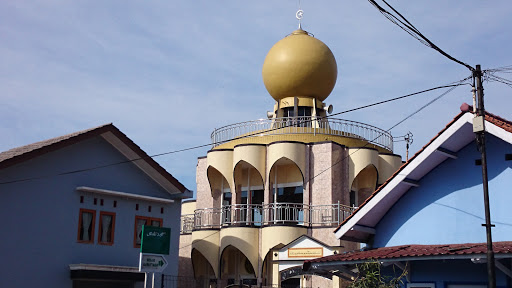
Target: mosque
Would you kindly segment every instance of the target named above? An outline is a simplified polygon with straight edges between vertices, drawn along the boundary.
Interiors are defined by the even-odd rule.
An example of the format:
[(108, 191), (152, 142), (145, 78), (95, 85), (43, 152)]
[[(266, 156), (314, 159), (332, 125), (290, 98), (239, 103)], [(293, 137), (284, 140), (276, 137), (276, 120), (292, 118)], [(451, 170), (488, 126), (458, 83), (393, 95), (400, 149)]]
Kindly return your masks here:
[[(180, 239), (180, 276), (195, 277), (202, 287), (224, 287), (231, 284), (246, 284), (261, 287), (340, 287), (343, 277), (305, 274), (301, 269), (303, 261), (359, 248), (358, 244), (336, 239), (333, 230), (381, 184), (402, 165), (401, 157), (393, 153), (393, 139), (390, 133), (376, 127), (362, 123), (330, 117), (333, 108), (325, 102), (335, 85), (337, 77), (337, 63), (329, 47), (299, 27), (272, 47), (264, 60), (262, 72), (265, 87), (275, 101), (273, 109), (267, 113), (267, 119), (231, 124), (212, 131), (213, 148), (205, 156), (198, 158), (196, 175), (197, 189), (196, 200), (182, 204), (182, 229)], [(369, 233), (368, 227), (354, 226)]]

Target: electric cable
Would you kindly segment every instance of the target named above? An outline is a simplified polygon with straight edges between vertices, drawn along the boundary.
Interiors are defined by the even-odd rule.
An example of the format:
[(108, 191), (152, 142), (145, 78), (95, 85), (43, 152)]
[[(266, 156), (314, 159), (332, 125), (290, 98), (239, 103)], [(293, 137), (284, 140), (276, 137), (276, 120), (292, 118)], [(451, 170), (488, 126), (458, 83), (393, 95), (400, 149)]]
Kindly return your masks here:
[(372, 5), (378, 9), (380, 13), (384, 15), (386, 18), (416, 39), (426, 46), (435, 50), (447, 58), (459, 64), (464, 66), (470, 70), (470, 71), (474, 71), (474, 68), (470, 66), (470, 65), (455, 58), (444, 51), (436, 45), (425, 36), (401, 14), (389, 4), (385, 0), (381, 0), (397, 14), (402, 20), (397, 17), (382, 7), (373, 0), (368, 0)]
[[(457, 87), (461, 85), (465, 81), (471, 78), (472, 76), (466, 78), (459, 81), (457, 85), (449, 85), (450, 89), (449, 89), (433, 99), (425, 104), (421, 107), (397, 123), (387, 130), (385, 131), (388, 132), (413, 116), (432, 104), (452, 91)], [(329, 170), (357, 152), (368, 145), (373, 141), (377, 139), (383, 135), (383, 133), (372, 140), (367, 142), (363, 147), (359, 147), (354, 151), (336, 162), (329, 167), (323, 170), (309, 179), (307, 182), (313, 180), (317, 177)], [(220, 233), (220, 231), (216, 231), (198, 240), (203, 240), (216, 234)], [(178, 248), (182, 249), (193, 245), (191, 243)]]
[[(284, 126), (278, 127), (252, 133), (226, 140), (220, 141), (213, 143), (204, 144), (176, 150), (150, 155), (146, 157), (139, 157), (122, 161), (91, 167), (62, 172), (49, 175), (44, 175), (7, 181), (0, 182), (1, 185), (23, 182), (42, 179), (78, 173), (81, 173), (93, 170), (105, 168), (151, 158), (155, 158), (161, 156), (183, 152), (214, 145), (217, 145), (228, 142), (255, 136), (265, 133), (288, 127), (292, 127), (302, 123), (310, 122), (313, 120), (301, 120)], [(469, 78), (465, 78), (452, 84), (444, 85), (416, 92), (405, 95), (374, 103), (336, 113), (322, 117), (318, 117), (319, 120), (329, 118), (333, 116), (339, 115), (363, 109), (382, 104), (402, 99), (440, 89), (447, 88), (454, 88), (461, 85), (466, 85), (461, 83)]]
[[(452, 87), (424, 105), (406, 117), (395, 124), (384, 132), (388, 132), (395, 128), (402, 123), (432, 104), (452, 91), (457, 87), (464, 84), (462, 83), (472, 78), (472, 75), (459, 81), (458, 84)], [(361, 147), (359, 147), (354, 151), (336, 162), (329, 167), (323, 170), (309, 179), (308, 182), (314, 179), (329, 170), (357, 152), (361, 149), (364, 148), (377, 139), (385, 133), (381, 133), (380, 135), (371, 140), (367, 141), (367, 143)]]

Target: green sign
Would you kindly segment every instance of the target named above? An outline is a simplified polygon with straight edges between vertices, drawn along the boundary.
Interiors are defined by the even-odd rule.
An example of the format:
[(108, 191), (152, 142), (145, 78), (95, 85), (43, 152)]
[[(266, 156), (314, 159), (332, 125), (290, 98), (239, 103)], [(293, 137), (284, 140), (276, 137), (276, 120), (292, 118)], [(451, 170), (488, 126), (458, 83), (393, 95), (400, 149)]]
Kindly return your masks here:
[(168, 255), (170, 246), (170, 236), (171, 230), (168, 228), (149, 226), (143, 225), (142, 230), (141, 248), (140, 252), (142, 253), (163, 254)]

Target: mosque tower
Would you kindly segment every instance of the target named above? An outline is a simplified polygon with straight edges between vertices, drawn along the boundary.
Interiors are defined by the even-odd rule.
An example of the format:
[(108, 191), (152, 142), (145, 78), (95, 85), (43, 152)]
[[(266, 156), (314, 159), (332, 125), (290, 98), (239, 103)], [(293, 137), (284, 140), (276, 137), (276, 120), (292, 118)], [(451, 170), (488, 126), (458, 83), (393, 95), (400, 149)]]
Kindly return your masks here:
[[(281, 285), (288, 287), (339, 287), (341, 278), (329, 279), (314, 275), (303, 275), (301, 269), (304, 260), (360, 248), (352, 243), (336, 240), (333, 231), (341, 222), (401, 165), (401, 157), (392, 152), (393, 137), (387, 132), (367, 124), (328, 117), (333, 108), (324, 102), (333, 90), (337, 77), (337, 63), (329, 47), (302, 29), (298, 29), (275, 44), (267, 54), (262, 71), (265, 87), (275, 101), (274, 109), (267, 113), (267, 119), (236, 123), (214, 130), (211, 136), (213, 147), (206, 156), (198, 158), (197, 171), (197, 200), (183, 203), (180, 247), (187, 247), (180, 250), (180, 276), (194, 276), (205, 287), (219, 287), (241, 283), (264, 286)], [(349, 274), (339, 276), (350, 278)]]

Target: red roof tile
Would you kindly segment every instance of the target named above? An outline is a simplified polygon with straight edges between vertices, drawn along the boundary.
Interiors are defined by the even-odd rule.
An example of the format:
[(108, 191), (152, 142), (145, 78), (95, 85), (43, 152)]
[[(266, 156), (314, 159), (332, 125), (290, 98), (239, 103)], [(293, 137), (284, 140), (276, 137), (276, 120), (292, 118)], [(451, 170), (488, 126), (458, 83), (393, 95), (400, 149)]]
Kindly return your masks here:
[[(482, 254), (486, 254), (487, 248), (487, 243), (466, 243), (464, 244), (450, 244), (428, 245), (406, 245), (389, 247), (385, 247), (363, 251), (355, 251), (342, 254), (333, 255), (305, 261), (304, 267), (308, 267), (311, 263), (332, 262), (347, 262), (373, 259), (377, 260), (388, 259), (395, 259), (409, 257), (443, 256), (465, 255)], [(493, 242), (494, 254), (512, 254), (512, 241), (505, 241), (501, 242)]]
[[(364, 206), (377, 194), (397, 175), (412, 161), (422, 152), (444, 132), (463, 115), (466, 113), (473, 113), (473, 107), (467, 104), (468, 103), (463, 103), (460, 108), (461, 112), (439, 132), (425, 145), (418, 151), (406, 162), (390, 177), (369, 196), (360, 206), (335, 229), (335, 233), (342, 226), (347, 222)], [(505, 119), (499, 116), (486, 112), (485, 119), (489, 122), (511, 133), (512, 133), (512, 122)]]

